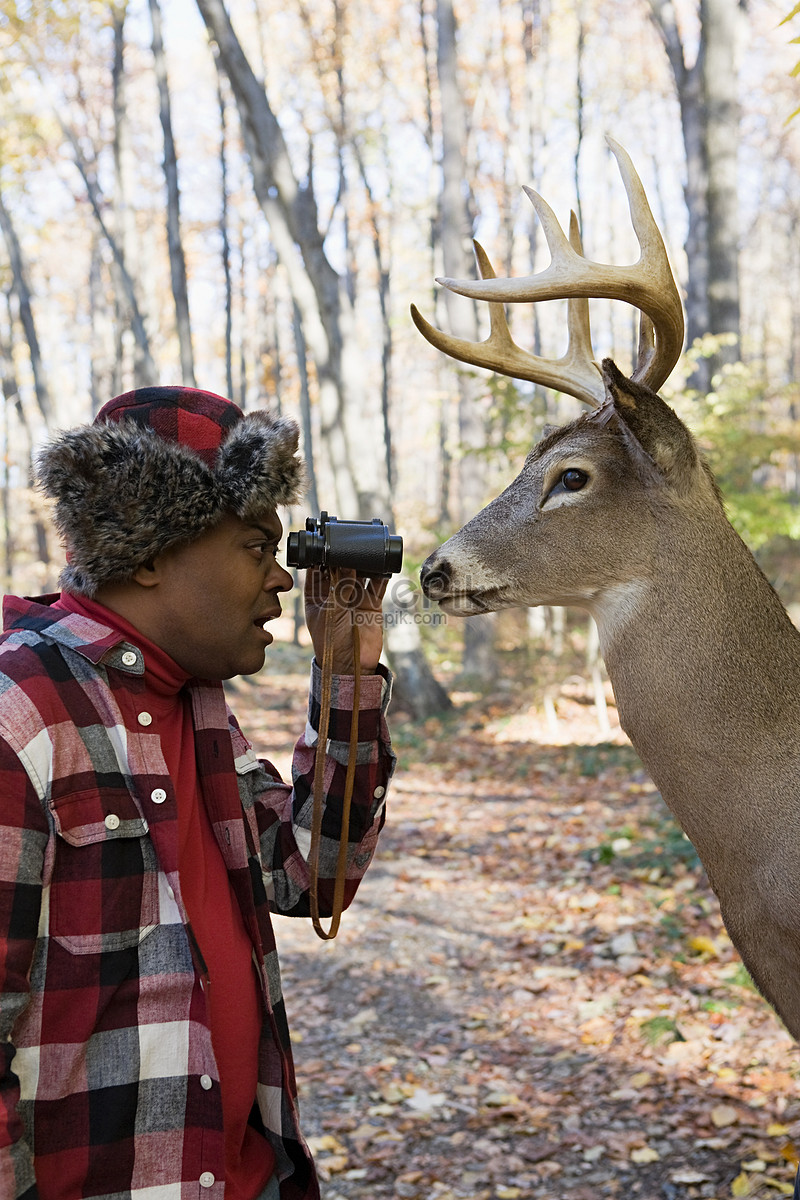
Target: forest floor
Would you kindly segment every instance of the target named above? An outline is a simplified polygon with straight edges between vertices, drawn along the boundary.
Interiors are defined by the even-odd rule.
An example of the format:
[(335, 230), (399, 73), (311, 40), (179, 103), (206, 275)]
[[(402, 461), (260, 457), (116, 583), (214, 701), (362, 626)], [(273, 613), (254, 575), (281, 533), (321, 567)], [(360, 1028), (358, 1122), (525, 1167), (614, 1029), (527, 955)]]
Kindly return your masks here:
[[(459, 693), (453, 714), (419, 724), (401, 713), (390, 719), (399, 761), (378, 853), (335, 942), (320, 942), (307, 922), (278, 918), (276, 928), (296, 1060), (303, 1126), (317, 1159), (325, 1200), (587, 1200), (604, 1197), (674, 1200), (791, 1195), (800, 1146), (800, 1051), (755, 991), (724, 931), (716, 902), (692, 849), (674, 823), (610, 710), (611, 732), (599, 733), (588, 687), (575, 676), (557, 693), (546, 722), (529, 685), (505, 678), (494, 694)], [(285, 644), (272, 647), (268, 669), (253, 682), (239, 682), (230, 700), (255, 747), (288, 773), (292, 746), (304, 723), (308, 653)]]

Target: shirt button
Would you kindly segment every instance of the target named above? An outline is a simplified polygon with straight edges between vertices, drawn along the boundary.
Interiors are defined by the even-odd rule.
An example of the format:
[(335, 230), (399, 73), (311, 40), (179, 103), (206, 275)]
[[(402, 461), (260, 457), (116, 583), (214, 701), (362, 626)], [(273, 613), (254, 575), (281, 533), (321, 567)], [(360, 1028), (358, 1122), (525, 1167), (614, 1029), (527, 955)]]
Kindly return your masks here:
[(126, 666), (134, 666), (137, 662), (137, 655), (131, 651), (125, 651), (122, 655), (122, 663)]
[(199, 1179), (200, 1186), (207, 1188), (211, 1188), (215, 1182), (215, 1178), (212, 1172), (203, 1172)]
[(161, 788), (156, 788), (151, 793), (150, 799), (157, 804), (163, 803), (167, 799), (167, 794), (165, 790)]
[(107, 815), (105, 818), (104, 823), (107, 829), (112, 830), (116, 830), (120, 824), (120, 819), (118, 815), (112, 813)]
[(139, 724), (146, 727), (151, 724), (153, 719), (151, 713), (144, 711), (139, 713), (137, 719)]
[(385, 789), (383, 786), (379, 786), (374, 789), (373, 795), (375, 799), (379, 799), (383, 797), (385, 793)]
[(213, 1082), (211, 1078), (208, 1074), (203, 1074), (200, 1078), (200, 1083), (201, 1087), (205, 1090), (209, 1090), (212, 1088)]

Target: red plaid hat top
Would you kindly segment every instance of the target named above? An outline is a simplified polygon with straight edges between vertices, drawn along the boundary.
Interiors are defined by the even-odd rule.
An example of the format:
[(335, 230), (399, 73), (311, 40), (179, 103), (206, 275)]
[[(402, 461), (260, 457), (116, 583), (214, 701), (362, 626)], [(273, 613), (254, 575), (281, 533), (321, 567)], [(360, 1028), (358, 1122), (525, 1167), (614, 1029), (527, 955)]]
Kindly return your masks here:
[(193, 450), (210, 468), (214, 467), (220, 446), (225, 441), (230, 430), (244, 415), (236, 404), (216, 394), (182, 386), (152, 386), (129, 391), (111, 400), (100, 409), (95, 419), (95, 424), (131, 420), (144, 428), (149, 428), (164, 440), (180, 444)]

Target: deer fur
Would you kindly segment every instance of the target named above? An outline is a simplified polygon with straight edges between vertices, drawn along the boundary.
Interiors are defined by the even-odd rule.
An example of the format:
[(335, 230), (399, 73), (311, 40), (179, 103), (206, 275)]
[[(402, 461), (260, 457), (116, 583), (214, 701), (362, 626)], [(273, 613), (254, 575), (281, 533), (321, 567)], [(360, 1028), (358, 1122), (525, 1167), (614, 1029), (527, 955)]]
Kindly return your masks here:
[[(777, 596), (726, 517), (718, 489), (687, 427), (655, 392), (624, 377), (609, 359), (603, 363), (606, 397), (602, 407), (545, 436), (533, 447), (519, 475), (503, 492), (424, 562), (421, 575), (424, 592), (450, 614), (465, 616), (520, 605), (578, 605), (595, 618), (622, 725), (678, 822), (696, 847), (719, 901), (727, 930), (757, 986), (795, 1037), (800, 1038), (800, 638)], [(586, 485), (570, 492), (561, 479), (569, 468), (587, 473)]]

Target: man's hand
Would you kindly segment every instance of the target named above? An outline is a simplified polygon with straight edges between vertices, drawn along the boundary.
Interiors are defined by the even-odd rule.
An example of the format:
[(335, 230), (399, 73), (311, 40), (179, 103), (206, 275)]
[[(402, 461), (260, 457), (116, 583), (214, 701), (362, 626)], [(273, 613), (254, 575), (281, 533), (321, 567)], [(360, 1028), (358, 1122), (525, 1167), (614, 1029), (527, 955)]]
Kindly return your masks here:
[[(362, 673), (374, 673), (379, 661), (383, 642), (383, 635), (381, 614), (383, 596), (388, 582), (386, 578), (368, 579), (356, 576), (355, 570), (342, 569), (334, 591), (333, 638), (333, 672), (339, 674), (354, 674), (352, 623), (357, 620), (360, 638), (360, 660)], [(307, 570), (305, 585), (305, 613), (317, 660), (321, 664), (323, 658), (325, 618), (324, 606), (330, 590), (331, 578), (329, 573), (319, 568)]]

